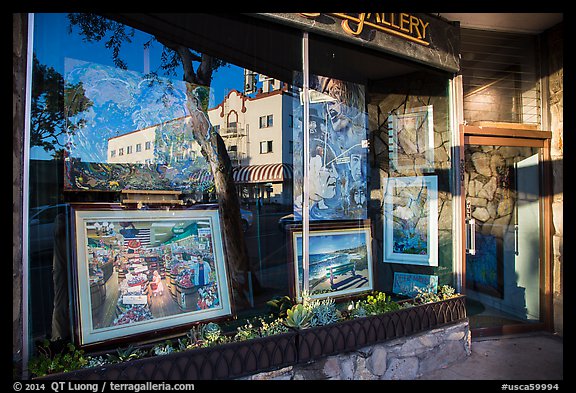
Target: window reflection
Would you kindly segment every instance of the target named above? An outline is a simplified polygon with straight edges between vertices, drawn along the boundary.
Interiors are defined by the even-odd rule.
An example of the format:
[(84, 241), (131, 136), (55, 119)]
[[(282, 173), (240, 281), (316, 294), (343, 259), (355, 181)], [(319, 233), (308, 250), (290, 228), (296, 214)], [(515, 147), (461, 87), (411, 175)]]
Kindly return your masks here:
[[(31, 206), (51, 206), (73, 202), (121, 202), (121, 190), (176, 190), (184, 192), (182, 208), (210, 208), (226, 205), (228, 210), (222, 228), (229, 257), (230, 290), (234, 292), (235, 310), (241, 314), (247, 305), (262, 309), (274, 295), (288, 295), (286, 236), (278, 227), (279, 219), (292, 210), (293, 136), (290, 118), (296, 95), (289, 83), (210, 57), (212, 71), (208, 77), (190, 73), (182, 49), (169, 43), (161, 44), (153, 36), (95, 15), (38, 14), (35, 20), (39, 39), (35, 40), (35, 107), (32, 120), (36, 126), (31, 151), (34, 163), (31, 167)], [(55, 259), (53, 250), (54, 232), (43, 235), (31, 231), (30, 263), (42, 270), (31, 286), (31, 303), (34, 337), (49, 335), (52, 316), (62, 322), (62, 308), (50, 313), (54, 293), (67, 284), (60, 280), (51, 287), (53, 265), (70, 257), (61, 253)], [(232, 188), (218, 189), (215, 175), (222, 176), (215, 168), (225, 168), (229, 159)], [(41, 117), (49, 109), (53, 114), (52, 129), (43, 123)], [(74, 240), (64, 228), (61, 233), (71, 248)], [(230, 222), (230, 211), (237, 210), (239, 223)], [(245, 75), (251, 77), (252, 85), (245, 91)], [(104, 28), (102, 37), (95, 33), (99, 26)], [(52, 333), (62, 336), (67, 334), (61, 329)], [(163, 207), (150, 205), (146, 209), (155, 210)], [(195, 69), (200, 64), (195, 60), (190, 63)], [(186, 48), (193, 56), (202, 54)], [(66, 299), (58, 298), (59, 303), (68, 304)], [(41, 243), (46, 252), (38, 253)], [(220, 151), (219, 139), (226, 148)], [(110, 298), (119, 294), (107, 293)]]

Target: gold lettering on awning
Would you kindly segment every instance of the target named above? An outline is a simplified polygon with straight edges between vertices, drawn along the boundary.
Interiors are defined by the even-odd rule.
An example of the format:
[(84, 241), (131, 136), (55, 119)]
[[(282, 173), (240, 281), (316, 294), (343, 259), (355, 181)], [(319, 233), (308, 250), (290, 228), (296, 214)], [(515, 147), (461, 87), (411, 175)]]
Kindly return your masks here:
[[(407, 13), (360, 13), (356, 14), (338, 13), (332, 13), (328, 14), (341, 20), (341, 26), (344, 32), (353, 36), (359, 36), (363, 31), (365, 26), (390, 34), (427, 46), (431, 43), (428, 42), (428, 30), (429, 23), (418, 17)], [(321, 15), (320, 13), (300, 13), (304, 16), (310, 18), (315, 18)]]

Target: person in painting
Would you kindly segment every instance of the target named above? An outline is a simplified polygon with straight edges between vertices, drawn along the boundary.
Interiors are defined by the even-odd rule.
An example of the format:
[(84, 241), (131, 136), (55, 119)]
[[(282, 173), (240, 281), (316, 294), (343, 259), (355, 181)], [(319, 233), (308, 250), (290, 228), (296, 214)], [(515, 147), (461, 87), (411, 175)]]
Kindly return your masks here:
[[(319, 88), (321, 92), (330, 96), (334, 99), (327, 102), (327, 110), (333, 130), (337, 133), (345, 133), (364, 132), (364, 129), (355, 129), (359, 126), (363, 126), (362, 116), (364, 112), (364, 93), (358, 84), (325, 77), (318, 77)], [(353, 135), (345, 135), (346, 139)]]
[(198, 262), (194, 264), (194, 286), (201, 287), (207, 285), (211, 283), (211, 276), (210, 278), (211, 269), (210, 264), (203, 258), (199, 258)]
[(366, 201), (366, 194), (365, 187), (360, 183), (354, 183), (351, 188), (349, 198), (350, 198), (349, 205), (352, 210), (362, 209)]
[(152, 281), (150, 285), (152, 290), (153, 296), (157, 296), (158, 295), (162, 296), (163, 294), (164, 288), (161, 277), (157, 270), (153, 271), (153, 276)]
[(361, 155), (359, 154), (351, 154), (350, 157), (350, 164), (349, 162), (350, 168), (351, 176), (354, 182), (358, 182), (363, 180), (362, 169), (362, 164)]
[(324, 148), (320, 145), (318, 145), (315, 150), (315, 155), (310, 158), (310, 174), (309, 178), (310, 184), (310, 199), (318, 209), (322, 210), (329, 209), (324, 200), (335, 197), (336, 191), (336, 184), (338, 176), (333, 163), (326, 165), (324, 162)]

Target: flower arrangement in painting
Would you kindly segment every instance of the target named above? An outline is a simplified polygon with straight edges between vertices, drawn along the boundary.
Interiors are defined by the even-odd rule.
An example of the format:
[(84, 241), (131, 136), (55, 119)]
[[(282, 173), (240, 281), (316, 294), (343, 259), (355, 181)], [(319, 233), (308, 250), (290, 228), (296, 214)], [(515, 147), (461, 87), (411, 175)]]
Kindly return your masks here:
[(205, 287), (201, 287), (198, 289), (199, 299), (197, 303), (198, 309), (206, 309), (214, 307), (219, 304), (218, 291), (215, 281), (213, 284)]
[(132, 276), (127, 280), (128, 286), (133, 287), (138, 286), (144, 284), (147, 280), (147, 276), (144, 274), (137, 274), (139, 275), (134, 275)]
[(153, 319), (153, 317), (147, 305), (134, 305), (126, 311), (115, 318), (112, 325), (117, 326), (137, 322)]

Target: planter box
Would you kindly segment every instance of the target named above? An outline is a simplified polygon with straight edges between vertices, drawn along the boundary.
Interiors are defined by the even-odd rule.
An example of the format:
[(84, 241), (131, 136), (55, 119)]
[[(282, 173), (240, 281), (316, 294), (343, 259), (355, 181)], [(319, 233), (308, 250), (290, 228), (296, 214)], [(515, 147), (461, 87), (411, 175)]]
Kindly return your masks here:
[(364, 317), (324, 326), (309, 328), (298, 331), (298, 356), (299, 362), (305, 362), (336, 354), (356, 350), (360, 348), (439, 327), (445, 324), (456, 322), (466, 318), (466, 314), (464, 296), (458, 296), (448, 300), (411, 307), (380, 315)]
[(233, 379), (294, 364), (297, 362), (296, 343), (297, 332), (289, 332), (282, 334), (250, 340), (230, 343), (208, 348), (193, 349), (161, 356), (155, 356), (122, 363), (87, 369), (78, 370), (66, 373), (52, 374), (38, 379), (45, 380), (191, 380), (206, 380)]
[(52, 374), (38, 379), (45, 380), (201, 380), (234, 379), (258, 373), (316, 360), (327, 356), (356, 350), (392, 339), (410, 335), (466, 319), (465, 297), (461, 295), (444, 301), (411, 307), (386, 314), (355, 319), (324, 326), (292, 331), (287, 333), (261, 338), (225, 344), (213, 347), (190, 350), (162, 356), (155, 356), (122, 363), (58, 374)]

